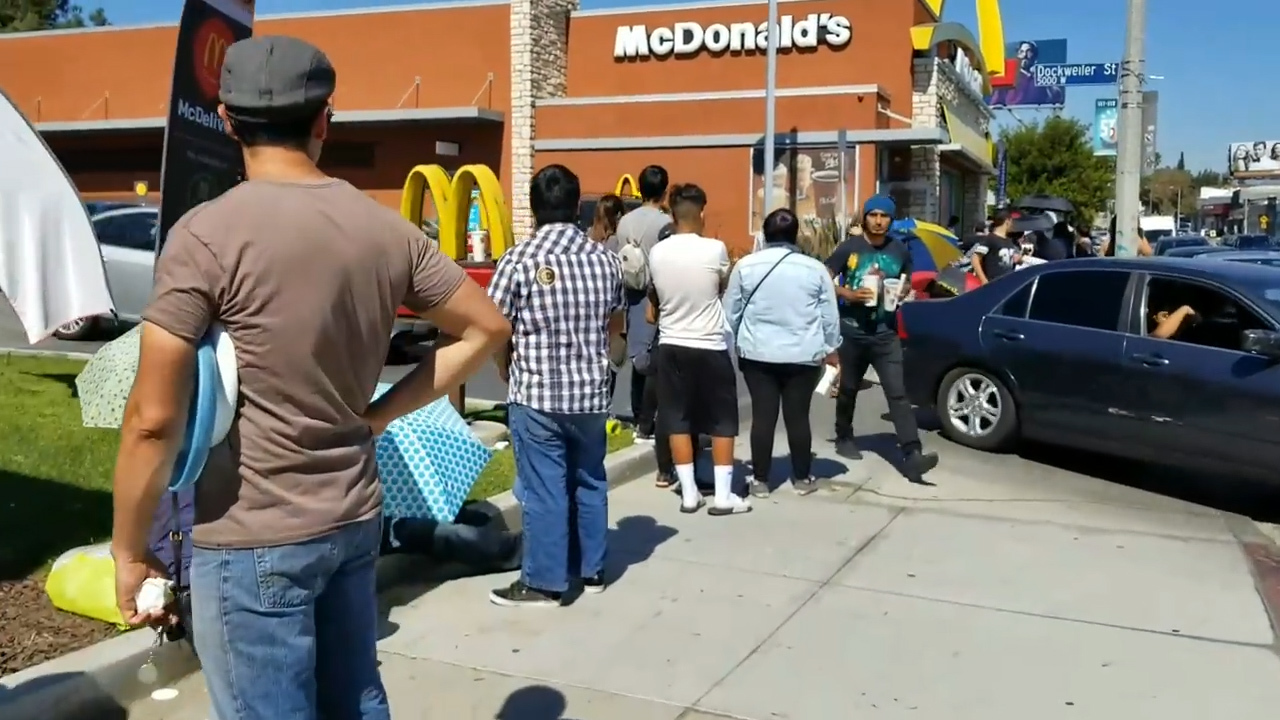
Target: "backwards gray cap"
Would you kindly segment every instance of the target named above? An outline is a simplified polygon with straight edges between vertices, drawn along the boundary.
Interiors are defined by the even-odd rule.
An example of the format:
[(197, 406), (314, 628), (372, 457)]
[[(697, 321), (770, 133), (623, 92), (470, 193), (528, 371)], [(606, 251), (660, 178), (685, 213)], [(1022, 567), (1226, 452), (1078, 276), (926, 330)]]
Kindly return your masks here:
[(239, 41), (228, 47), (221, 71), (219, 98), (228, 108), (232, 115), (240, 119), (268, 121), (302, 116), (319, 111), (333, 94), (336, 84), (336, 72), (326, 55), (318, 48), (300, 39), (286, 36), (260, 36)]

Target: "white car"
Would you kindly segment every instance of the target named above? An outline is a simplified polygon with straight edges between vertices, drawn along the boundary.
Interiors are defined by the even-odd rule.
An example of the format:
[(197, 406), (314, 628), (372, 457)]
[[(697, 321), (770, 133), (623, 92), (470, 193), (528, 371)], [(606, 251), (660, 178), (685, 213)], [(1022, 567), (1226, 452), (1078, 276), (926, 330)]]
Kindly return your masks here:
[(93, 212), (103, 206), (88, 204), (92, 225), (98, 241), (109, 290), (115, 306), (115, 314), (83, 318), (66, 323), (55, 330), (53, 336), (66, 340), (85, 340), (93, 336), (103, 323), (127, 322), (138, 323), (152, 290), (156, 239), (159, 222), (159, 208), (152, 206), (109, 205), (97, 213)]

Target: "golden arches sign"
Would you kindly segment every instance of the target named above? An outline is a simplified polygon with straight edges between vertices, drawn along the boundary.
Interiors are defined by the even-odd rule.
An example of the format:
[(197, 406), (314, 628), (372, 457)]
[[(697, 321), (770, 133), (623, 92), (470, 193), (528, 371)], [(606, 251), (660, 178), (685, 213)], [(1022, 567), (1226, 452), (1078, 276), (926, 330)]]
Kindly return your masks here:
[[(628, 174), (623, 174), (616, 183), (614, 194), (622, 198), (640, 198), (638, 186), (632, 175)], [(623, 190), (629, 187), (630, 191)]]
[[(957, 26), (955, 23), (941, 23), (921, 25), (911, 29), (914, 49), (921, 51), (929, 50), (940, 41), (949, 40), (965, 46), (977, 56), (973, 59), (984, 66), (989, 86), (989, 77), (1003, 77), (1005, 66), (1005, 44), (999, 0), (975, 0), (978, 31), (976, 41), (968, 30), (960, 26), (964, 36), (947, 26)], [(934, 18), (941, 18), (946, 0), (922, 0)], [(934, 29), (942, 29), (944, 33), (956, 37), (938, 37)]]
[(466, 256), (468, 220), (473, 190), (478, 190), (482, 226), (488, 230), (492, 257), (496, 259), (513, 244), (511, 219), (500, 183), (492, 170), (484, 165), (474, 164), (461, 167), (451, 176), (441, 165), (418, 165), (411, 170), (404, 184), (401, 200), (401, 215), (418, 227), (422, 227), (425, 193), (430, 192), (437, 214), (441, 252), (456, 260), (462, 260)]

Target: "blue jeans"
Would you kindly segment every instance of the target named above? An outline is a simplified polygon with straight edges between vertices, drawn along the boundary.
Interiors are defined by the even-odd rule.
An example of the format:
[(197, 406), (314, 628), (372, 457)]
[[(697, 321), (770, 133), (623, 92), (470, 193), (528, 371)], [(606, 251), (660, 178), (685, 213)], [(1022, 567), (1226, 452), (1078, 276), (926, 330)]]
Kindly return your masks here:
[(381, 517), (349, 525), (318, 539), (291, 545), (249, 549), (194, 549), (190, 574), (194, 639), (217, 720), (390, 720), (388, 700), (380, 677), (376, 652), (378, 617), (374, 570), (381, 540)]
[(547, 413), (514, 403), (508, 409), (508, 421), (517, 474), (515, 494), (522, 507), (524, 546), (521, 580), (530, 587), (548, 592), (565, 592), (568, 588), (571, 574), (584, 578), (593, 577), (602, 572), (605, 560), (608, 517), (607, 480), (604, 463), (607, 450), (606, 413), (574, 414)]

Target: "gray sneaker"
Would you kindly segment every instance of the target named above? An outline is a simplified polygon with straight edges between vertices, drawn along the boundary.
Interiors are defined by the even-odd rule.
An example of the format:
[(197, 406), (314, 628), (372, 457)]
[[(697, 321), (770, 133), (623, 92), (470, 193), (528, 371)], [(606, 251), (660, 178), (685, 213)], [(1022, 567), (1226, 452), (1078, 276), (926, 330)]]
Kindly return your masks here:
[(797, 495), (804, 496), (811, 494), (818, 490), (819, 486), (817, 480), (811, 477), (792, 481), (792, 488)]
[(747, 486), (749, 494), (753, 497), (761, 499), (767, 499), (770, 495), (770, 490), (767, 483), (758, 479), (753, 476), (747, 479)]

